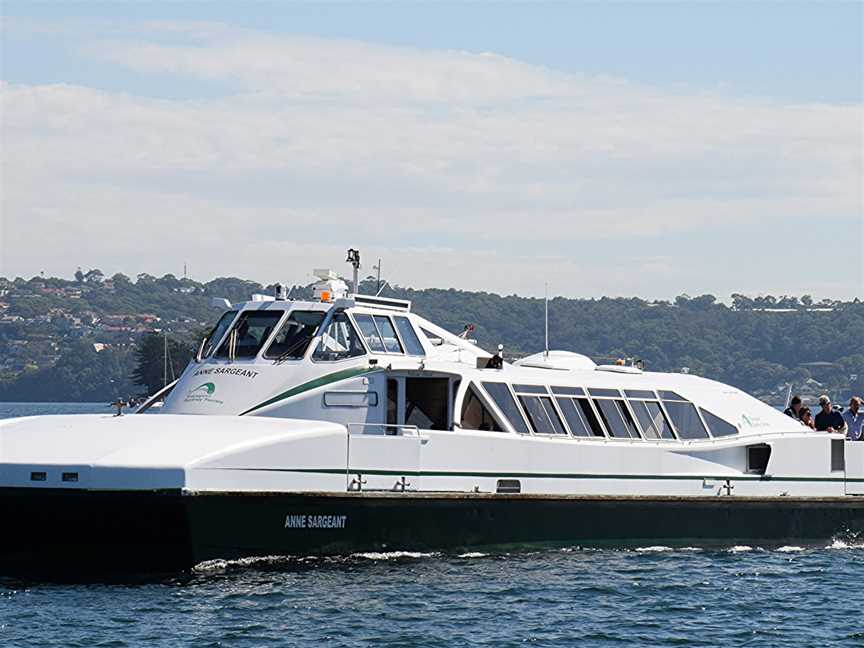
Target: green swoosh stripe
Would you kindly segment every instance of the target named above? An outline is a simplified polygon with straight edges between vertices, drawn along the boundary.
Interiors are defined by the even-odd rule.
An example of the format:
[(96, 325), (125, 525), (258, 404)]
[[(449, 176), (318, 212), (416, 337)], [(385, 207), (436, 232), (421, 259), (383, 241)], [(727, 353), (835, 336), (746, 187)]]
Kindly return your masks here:
[(354, 367), (356, 368), (347, 369), (324, 375), (296, 386), (288, 390), (278, 394), (263, 402), (241, 413), (240, 416), (247, 414), (277, 402), (294, 396), (309, 390), (314, 389), (329, 384), (362, 375), (384, 371), (381, 368)]

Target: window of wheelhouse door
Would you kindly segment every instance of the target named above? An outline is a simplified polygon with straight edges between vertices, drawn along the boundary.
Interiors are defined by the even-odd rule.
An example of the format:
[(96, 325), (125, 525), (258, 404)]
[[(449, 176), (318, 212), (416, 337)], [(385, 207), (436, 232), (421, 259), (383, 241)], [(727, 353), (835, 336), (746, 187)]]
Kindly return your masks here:
[(458, 378), (437, 377), (395, 376), (387, 379), (386, 389), (387, 393), (386, 425), (411, 425), (421, 429), (451, 430), (454, 418), (453, 413), (459, 382)]

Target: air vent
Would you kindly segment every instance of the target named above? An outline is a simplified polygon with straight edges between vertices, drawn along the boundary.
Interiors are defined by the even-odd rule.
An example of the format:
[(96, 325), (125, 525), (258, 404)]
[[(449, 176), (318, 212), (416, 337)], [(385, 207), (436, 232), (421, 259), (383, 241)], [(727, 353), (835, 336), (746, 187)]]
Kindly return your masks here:
[(497, 481), (496, 492), (499, 493), (521, 493), (521, 484), (519, 480), (511, 479), (501, 479)]
[(63, 482), (79, 482), (79, 476), (78, 472), (63, 472), (61, 478)]
[(764, 475), (771, 455), (771, 447), (766, 444), (747, 446), (747, 472)]
[(43, 482), (47, 480), (47, 473), (43, 471), (30, 472), (30, 480), (32, 481)]

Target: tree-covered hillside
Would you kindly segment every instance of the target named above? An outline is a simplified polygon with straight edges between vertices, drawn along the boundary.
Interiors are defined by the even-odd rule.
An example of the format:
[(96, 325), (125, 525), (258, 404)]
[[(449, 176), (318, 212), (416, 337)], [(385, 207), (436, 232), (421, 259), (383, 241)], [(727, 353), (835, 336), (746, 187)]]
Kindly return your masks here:
[[(711, 296), (679, 297), (672, 302), (651, 302), (636, 298), (552, 299), (549, 306), (551, 348), (583, 352), (599, 360), (633, 357), (642, 359), (649, 370), (688, 371), (734, 384), (769, 399), (785, 396), (785, 384), (792, 383), (799, 392), (830, 391), (838, 401), (852, 391), (864, 392), (864, 302), (814, 301), (810, 296), (750, 298), (736, 294), (731, 305), (720, 304)], [(120, 274), (107, 278), (96, 269), (70, 279), (44, 278), (0, 280), (0, 400), (99, 400), (145, 392), (158, 382), (165, 336), (173, 350), (172, 365), (182, 366), (197, 337), (219, 316), (209, 303), (213, 296), (242, 302), (254, 292), (272, 292), (273, 287), (235, 278), (220, 278), (204, 284), (167, 275), (160, 278), (141, 274), (134, 280)], [(383, 294), (412, 300), (414, 311), (457, 333), (472, 323), (478, 343), (490, 350), (500, 343), (511, 356), (542, 350), (544, 300), (456, 290), (387, 288)], [(310, 287), (294, 286), (289, 293), (298, 298), (309, 298)], [(366, 281), (363, 292), (374, 293), (374, 282)]]

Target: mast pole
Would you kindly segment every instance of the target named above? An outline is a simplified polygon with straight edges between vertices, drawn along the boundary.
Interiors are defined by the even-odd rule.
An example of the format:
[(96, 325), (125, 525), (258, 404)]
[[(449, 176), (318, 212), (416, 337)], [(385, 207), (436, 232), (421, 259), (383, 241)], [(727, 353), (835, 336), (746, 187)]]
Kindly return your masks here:
[(168, 367), (167, 356), (168, 351), (167, 342), (167, 331), (163, 329), (163, 387), (167, 385), (167, 365)]
[(545, 285), (544, 314), (545, 334), (544, 359), (548, 360), (549, 352), (549, 328), (548, 305), (548, 281)]

